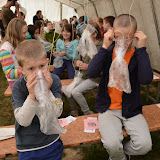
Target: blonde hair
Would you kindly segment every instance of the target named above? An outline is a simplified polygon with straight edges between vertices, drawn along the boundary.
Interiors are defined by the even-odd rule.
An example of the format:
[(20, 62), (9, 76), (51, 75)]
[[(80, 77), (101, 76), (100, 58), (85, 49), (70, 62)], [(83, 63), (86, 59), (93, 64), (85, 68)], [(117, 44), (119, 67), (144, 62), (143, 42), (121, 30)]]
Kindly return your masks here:
[(44, 46), (38, 41), (33, 39), (29, 40), (25, 40), (18, 45), (15, 51), (15, 55), (18, 62), (19, 66), (23, 67), (23, 63), (27, 61), (33, 60), (37, 60), (36, 61), (41, 58), (47, 58), (47, 57)]
[(2, 43), (2, 44), (7, 41), (12, 44), (12, 45), (15, 49), (19, 43), (23, 41), (22, 32), (22, 30), (23, 26), (27, 25), (25, 21), (21, 19), (17, 18), (13, 18), (15, 19), (12, 19), (9, 23), (7, 27), (7, 31), (5, 37), (5, 38)]

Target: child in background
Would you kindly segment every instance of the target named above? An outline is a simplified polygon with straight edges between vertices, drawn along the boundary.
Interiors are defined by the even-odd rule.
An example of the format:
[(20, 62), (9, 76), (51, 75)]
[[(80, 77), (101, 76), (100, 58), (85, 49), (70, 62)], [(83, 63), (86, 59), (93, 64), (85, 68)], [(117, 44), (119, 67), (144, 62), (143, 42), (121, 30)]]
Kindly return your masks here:
[(36, 100), (35, 95), (34, 87), (38, 80), (36, 79), (38, 71), (41, 70), (45, 79), (46, 79), (48, 87), (48, 91), (50, 95), (50, 100), (57, 105), (58, 112), (59, 116), (62, 112), (63, 104), (61, 98), (61, 83), (59, 79), (56, 75), (50, 74), (47, 70), (49, 60), (47, 59), (44, 47), (41, 43), (35, 40), (26, 40), (19, 45), (16, 50), (16, 57), (19, 64), (20, 71), (26, 76), (24, 76), (17, 80), (13, 86), (12, 93), (12, 103), (14, 108), (15, 122), (15, 128), (16, 148), (17, 146), (19, 160), (31, 160), (35, 159), (40, 160), (61, 160), (63, 152), (63, 145), (60, 139), (60, 134), (55, 134), (47, 135), (41, 132), (40, 127), (40, 122), (38, 117), (36, 114), (39, 107), (39, 102)]
[(26, 22), (18, 18), (15, 18), (11, 20), (8, 25), (6, 34), (5, 38), (2, 43), (0, 49), (0, 61), (2, 65), (2, 68), (4, 72), (10, 87), (12, 88), (12, 86), (16, 79), (22, 76), (22, 74), (18, 68), (18, 65), (17, 61), (15, 57), (15, 50), (19, 43), (26, 39), (28, 34), (27, 32), (28, 30)]
[(113, 28), (113, 23), (115, 19), (116, 18), (112, 16), (108, 16), (104, 18), (103, 21), (103, 28), (105, 34), (108, 30)]
[[(109, 154), (109, 160), (129, 160), (131, 155), (143, 155), (150, 151), (152, 147), (152, 143), (150, 134), (149, 129), (147, 123), (142, 114), (142, 104), (140, 94), (140, 84), (149, 84), (152, 80), (153, 74), (150, 62), (149, 57), (146, 51), (146, 35), (141, 31), (137, 31), (137, 23), (134, 17), (127, 14), (122, 14), (117, 17), (114, 22), (113, 29), (109, 29), (105, 34), (103, 44), (99, 51), (96, 55), (91, 62), (88, 67), (87, 73), (89, 77), (94, 78), (98, 76), (102, 71), (102, 76), (100, 82), (96, 99), (96, 109), (99, 113), (98, 117), (99, 125), (99, 129), (101, 136), (101, 140), (105, 148)], [(109, 70), (115, 55), (114, 47), (117, 47), (121, 39), (125, 40), (129, 45), (125, 54), (124, 59), (128, 65), (129, 77), (131, 88), (131, 93), (128, 94), (113, 87), (108, 87), (110, 71)], [(122, 127), (123, 125), (127, 133), (130, 137), (130, 141), (123, 146), (122, 142), (123, 140), (123, 134)], [(137, 48), (132, 46), (132, 42), (135, 37), (137, 44)], [(110, 46), (112, 43), (115, 37), (115, 45)], [(123, 49), (119, 48), (121, 51)]]
[(44, 34), (44, 22), (42, 20), (38, 20), (37, 22), (36, 20), (35, 26), (39, 28), (39, 34), (40, 38), (41, 38), (46, 41), (46, 40), (42, 35), (43, 32)]
[[(99, 78), (92, 79), (88, 77), (87, 72), (87, 70), (88, 66), (95, 54), (92, 53), (93, 50), (88, 50), (88, 54), (87, 52), (85, 56), (80, 55), (82, 54), (80, 53), (84, 51), (82, 48), (84, 47), (85, 49), (85, 44), (81, 44), (81, 38), (78, 46), (77, 49), (79, 52), (79, 54), (76, 59), (74, 63), (75, 66), (78, 67), (82, 75), (81, 81), (79, 83), (72, 91), (72, 93), (71, 91), (72, 97), (68, 99), (71, 110), (71, 115), (76, 116), (78, 116), (78, 107), (76, 106), (76, 102), (78, 103), (81, 108), (82, 111), (85, 115), (94, 113), (90, 110), (90, 109), (84, 96), (83, 97), (83, 93), (87, 92), (94, 88), (98, 85), (99, 81)], [(96, 50), (98, 51), (100, 47), (102, 44), (101, 32), (99, 26), (96, 22), (92, 22), (94, 23), (90, 23), (86, 28), (90, 33), (90, 37), (86, 37), (91, 39), (88, 40), (91, 40), (93, 44), (85, 42), (88, 44), (92, 45), (90, 46), (87, 46), (87, 48), (95, 48), (95, 51), (93, 52), (97, 53)], [(90, 24), (91, 28), (90, 26), (91, 30), (88, 29)], [(91, 52), (93, 55), (93, 57), (91, 57)], [(85, 29), (84, 32), (85, 33)], [(94, 29), (94, 33), (93, 31)], [(83, 35), (85, 36), (87, 35)], [(83, 39), (83, 36), (82, 37)], [(84, 46), (81, 46), (82, 45)]]
[(28, 31), (32, 38), (33, 39), (38, 39), (39, 33), (39, 28), (37, 26), (33, 25), (28, 25)]
[(100, 28), (101, 32), (101, 33), (102, 39), (104, 35), (103, 24), (103, 19), (99, 17), (96, 19), (96, 21)]
[[(77, 38), (76, 40), (76, 35), (74, 31), (73, 33), (73, 25), (71, 24), (65, 24), (63, 29), (62, 32), (62, 38), (57, 41), (56, 47), (56, 51), (60, 51), (60, 55), (63, 59), (63, 66), (59, 68), (54, 68), (54, 69), (53, 73), (61, 77), (62, 72), (66, 69), (67, 69), (68, 77), (68, 79), (73, 79), (74, 77), (74, 68), (72, 64), (72, 61), (76, 59), (78, 54), (78, 51), (76, 49), (78, 45), (79, 40)], [(55, 56), (54, 52), (53, 55)]]
[[(59, 37), (59, 34), (55, 32), (55, 28), (54, 30), (53, 25), (49, 20), (46, 24), (46, 25), (49, 29), (49, 33), (43, 33), (42, 35), (48, 42), (52, 43), (53, 42), (53, 38), (54, 36), (54, 41), (56, 41), (57, 41)], [(54, 44), (54, 46), (56, 46), (56, 42)]]
[(79, 19), (79, 23), (76, 28), (76, 29), (77, 34), (80, 38), (86, 25), (84, 21), (84, 16), (81, 16)]
[[(44, 37), (45, 38), (47, 42), (53, 43), (54, 40), (54, 45), (53, 46), (55, 49), (57, 41), (59, 38), (59, 34), (55, 32), (55, 28), (54, 30), (53, 25), (49, 20), (46, 24), (46, 26), (49, 30), (49, 33), (42, 33), (42, 37)], [(50, 54), (52, 54), (53, 53), (49, 52), (48, 51), (47, 56), (50, 60), (50, 56), (51, 58), (50, 64), (52, 65), (53, 64), (54, 56)]]

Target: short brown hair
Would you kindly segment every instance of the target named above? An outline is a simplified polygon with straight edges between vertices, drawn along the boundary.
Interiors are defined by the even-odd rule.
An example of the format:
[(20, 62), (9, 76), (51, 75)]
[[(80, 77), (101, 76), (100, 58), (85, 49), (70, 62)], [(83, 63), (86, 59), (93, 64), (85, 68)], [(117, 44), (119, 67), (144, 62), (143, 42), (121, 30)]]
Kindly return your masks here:
[(28, 61), (34, 59), (32, 60), (37, 60), (44, 57), (44, 58), (48, 58), (47, 57), (44, 46), (38, 41), (33, 39), (29, 40), (25, 40), (18, 45), (15, 51), (15, 55), (18, 62), (19, 66), (23, 67), (23, 65), (24, 61)]
[(127, 14), (123, 14), (119, 15), (116, 19), (115, 18), (114, 25), (117, 25), (119, 27), (130, 27), (132, 22), (132, 26), (134, 33), (137, 29), (137, 22), (135, 18), (131, 15)]
[(79, 23), (84, 22), (84, 16), (81, 16), (79, 19)]
[(104, 18), (105, 23), (109, 23), (112, 28), (113, 26), (113, 25), (115, 18), (114, 16), (108, 16)]
[(103, 19), (100, 17), (98, 17), (97, 19), (97, 23), (98, 22), (103, 24)]
[(63, 19), (62, 22), (66, 24), (68, 24), (68, 20), (67, 19)]

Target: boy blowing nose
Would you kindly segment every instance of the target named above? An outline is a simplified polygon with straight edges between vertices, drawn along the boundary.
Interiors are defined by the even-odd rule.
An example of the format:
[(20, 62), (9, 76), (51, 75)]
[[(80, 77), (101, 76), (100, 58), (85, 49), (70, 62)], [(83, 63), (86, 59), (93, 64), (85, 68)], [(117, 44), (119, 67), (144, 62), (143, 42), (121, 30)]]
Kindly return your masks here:
[(24, 76), (18, 79), (14, 84), (12, 91), (12, 102), (14, 110), (15, 120), (15, 128), (16, 148), (17, 146), (19, 160), (61, 160), (63, 152), (63, 145), (60, 139), (60, 134), (52, 134), (48, 135), (41, 132), (40, 127), (40, 120), (36, 114), (39, 107), (39, 102), (36, 98), (36, 94), (34, 88), (37, 82), (37, 72), (41, 70), (43, 74), (43, 76), (47, 82), (48, 89), (49, 95), (48, 101), (51, 101), (51, 103), (55, 103), (57, 111), (58, 117), (62, 112), (63, 108), (63, 103), (61, 99), (62, 98), (61, 93), (61, 84), (60, 80), (56, 75), (50, 74), (47, 70), (49, 60), (47, 59), (44, 47), (41, 43), (35, 40), (26, 40), (20, 43), (16, 49), (16, 58), (19, 64), (19, 68), (22, 72)]

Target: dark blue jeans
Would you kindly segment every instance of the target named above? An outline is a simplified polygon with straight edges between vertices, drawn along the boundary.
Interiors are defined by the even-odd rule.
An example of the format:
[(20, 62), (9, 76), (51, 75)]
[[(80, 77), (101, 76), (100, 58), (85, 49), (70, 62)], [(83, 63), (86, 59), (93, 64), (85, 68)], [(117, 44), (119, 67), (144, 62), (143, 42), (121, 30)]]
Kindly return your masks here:
[(62, 159), (63, 149), (63, 144), (60, 139), (56, 141), (56, 142), (49, 146), (42, 149), (30, 151), (22, 152), (18, 152), (18, 156), (19, 160), (60, 160)]
[(54, 68), (53, 74), (56, 74), (60, 79), (61, 77), (61, 75), (64, 70), (67, 69), (68, 77), (68, 79), (73, 79), (75, 74), (74, 68), (72, 64), (72, 61), (71, 60), (67, 60), (63, 59), (63, 66), (59, 68)]

